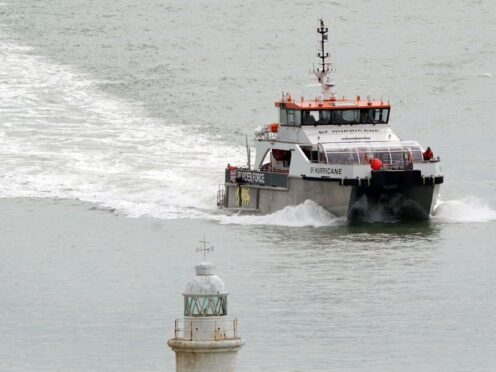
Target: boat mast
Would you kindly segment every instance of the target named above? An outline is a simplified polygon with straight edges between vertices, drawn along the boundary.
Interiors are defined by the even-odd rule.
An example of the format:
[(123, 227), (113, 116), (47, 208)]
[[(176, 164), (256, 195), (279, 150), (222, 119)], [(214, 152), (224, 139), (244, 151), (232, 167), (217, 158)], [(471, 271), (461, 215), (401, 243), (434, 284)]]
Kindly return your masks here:
[(328, 60), (330, 57), (330, 53), (325, 51), (325, 47), (328, 42), (328, 29), (329, 28), (325, 27), (323, 19), (319, 19), (320, 25), (317, 29), (317, 33), (320, 34), (319, 51), (318, 49), (317, 57), (321, 59), (321, 61), (317, 67), (313, 71), (317, 78), (319, 83), (321, 84), (323, 99), (328, 100), (334, 98), (334, 93), (332, 90), (335, 84), (331, 79), (329, 75), (332, 70), (331, 64)]

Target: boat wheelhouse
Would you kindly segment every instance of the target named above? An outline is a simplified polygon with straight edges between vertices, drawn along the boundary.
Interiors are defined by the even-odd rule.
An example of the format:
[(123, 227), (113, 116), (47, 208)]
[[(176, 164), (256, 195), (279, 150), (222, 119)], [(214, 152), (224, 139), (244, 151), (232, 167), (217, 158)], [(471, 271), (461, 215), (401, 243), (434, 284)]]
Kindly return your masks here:
[(290, 205), (297, 205), (309, 199), (314, 201), (337, 216), (344, 216), (350, 219), (360, 219), (372, 204), (378, 204), (387, 209), (388, 213), (396, 217), (427, 219), (435, 203), (443, 179), (439, 159), (424, 159), (422, 146), (413, 140), (403, 141), (392, 131), (389, 122), (392, 107), (388, 102), (363, 99), (359, 96), (353, 99), (337, 98), (333, 91), (334, 84), (329, 75), (331, 71), (329, 55), (325, 50), (328, 30), (322, 20), (317, 32), (322, 36), (318, 56), (321, 60), (319, 67), (314, 70), (322, 89), (322, 94), (313, 100), (295, 99), (287, 92), (274, 104), (279, 112), (279, 122), (261, 126), (255, 132), (256, 162), (251, 166), (249, 151), (247, 167), (227, 166), (224, 182), (217, 197), (219, 207), (235, 211), (270, 213)]

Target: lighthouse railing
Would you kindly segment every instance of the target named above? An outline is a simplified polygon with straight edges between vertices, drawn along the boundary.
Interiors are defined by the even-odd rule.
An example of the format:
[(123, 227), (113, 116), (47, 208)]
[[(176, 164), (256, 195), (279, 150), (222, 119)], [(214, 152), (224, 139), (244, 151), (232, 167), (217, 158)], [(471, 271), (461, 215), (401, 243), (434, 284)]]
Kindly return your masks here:
[(177, 339), (191, 341), (195, 340), (200, 341), (214, 340), (216, 341), (234, 339), (238, 339), (238, 318), (218, 319), (206, 319), (202, 317), (195, 318), (183, 319), (176, 319), (175, 321), (174, 338)]

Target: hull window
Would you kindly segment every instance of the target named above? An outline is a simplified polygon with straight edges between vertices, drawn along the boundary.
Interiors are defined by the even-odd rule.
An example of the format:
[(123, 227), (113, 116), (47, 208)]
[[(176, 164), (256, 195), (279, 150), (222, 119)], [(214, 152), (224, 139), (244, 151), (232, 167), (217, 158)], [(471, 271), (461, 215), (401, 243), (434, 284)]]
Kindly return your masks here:
[(359, 164), (358, 155), (355, 148), (343, 148), (339, 149), (334, 149), (327, 152), (327, 158), (329, 164)]
[(377, 159), (381, 160), (384, 169), (408, 169), (412, 168), (414, 163), (420, 163), (424, 162), (422, 154), (422, 150), (418, 143), (411, 141), (404, 141), (389, 145), (382, 143), (365, 143), (334, 145), (326, 145), (325, 150), (328, 164), (356, 164), (365, 165), (370, 163), (372, 159)]

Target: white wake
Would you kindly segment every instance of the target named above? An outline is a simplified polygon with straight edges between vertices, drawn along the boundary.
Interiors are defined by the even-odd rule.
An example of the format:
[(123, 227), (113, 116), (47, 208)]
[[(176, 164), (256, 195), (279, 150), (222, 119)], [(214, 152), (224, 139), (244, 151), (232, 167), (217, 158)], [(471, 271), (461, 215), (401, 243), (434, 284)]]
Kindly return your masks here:
[(243, 149), (229, 146), (219, 140), (198, 134), (200, 124), (185, 129), (184, 125), (147, 117), (139, 105), (99, 91), (96, 87), (98, 82), (87, 78), (73, 68), (59, 65), (32, 53), (31, 49), (2, 42), (0, 48), (0, 156), (0, 197), (42, 197), (73, 198), (96, 203), (100, 206), (113, 209), (130, 216), (150, 216), (162, 218), (201, 218), (215, 209), (215, 201), (218, 184), (223, 182), (223, 170), (227, 162), (243, 163)]
[(496, 211), (480, 200), (474, 197), (468, 197), (460, 200), (439, 201), (434, 210), (432, 217), (433, 221), (447, 223), (458, 223), (481, 222), (488, 222), (496, 220)]
[[(95, 88), (98, 82), (87, 78), (73, 68), (59, 65), (32, 53), (32, 49), (1, 41), (0, 48), (0, 156), (0, 197), (41, 197), (74, 198), (95, 203), (131, 217), (148, 216), (163, 218), (201, 218), (216, 219), (227, 224), (292, 226), (335, 226), (345, 223), (311, 201), (284, 209), (267, 216), (226, 216), (215, 213), (215, 196), (219, 184), (223, 182), (223, 170), (226, 163), (244, 164), (244, 151), (241, 147), (229, 146), (217, 139), (200, 134), (199, 126), (188, 128), (173, 122), (148, 117), (139, 104), (106, 94)], [(496, 211), (474, 198), (440, 202), (434, 212), (432, 220), (442, 222), (480, 222), (496, 220)]]
[(258, 225), (286, 226), (291, 227), (304, 227), (309, 226), (314, 227), (333, 226), (337, 226), (345, 224), (347, 220), (335, 216), (311, 200), (307, 200), (303, 203), (296, 206), (288, 206), (283, 209), (268, 215), (244, 215), (226, 216), (220, 219), (222, 224)]

